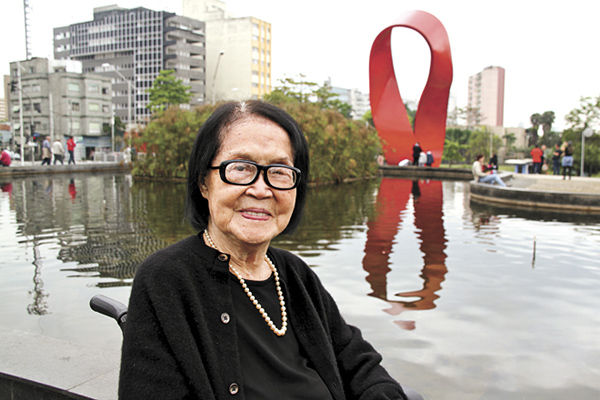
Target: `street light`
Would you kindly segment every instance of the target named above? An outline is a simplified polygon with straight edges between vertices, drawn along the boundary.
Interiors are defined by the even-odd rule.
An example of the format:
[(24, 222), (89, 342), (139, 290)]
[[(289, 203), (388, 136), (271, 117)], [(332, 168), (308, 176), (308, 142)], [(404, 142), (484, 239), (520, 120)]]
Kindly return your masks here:
[[(110, 70), (116, 73), (123, 79), (127, 82), (128, 86), (128, 122), (129, 140), (131, 143), (131, 136), (132, 114), (131, 91), (134, 90), (133, 86), (129, 79), (126, 77), (119, 71), (113, 66), (114, 67)], [(111, 64), (107, 63), (103, 63), (102, 66), (103, 68), (107, 68), (111, 67)], [(113, 123), (114, 125), (114, 121), (113, 119)]]
[(212, 90), (212, 104), (215, 104), (215, 83), (219, 66), (220, 61), (221, 57), (225, 54), (224, 50), (221, 50), (218, 57), (215, 70), (214, 76), (213, 78), (211, 92)]

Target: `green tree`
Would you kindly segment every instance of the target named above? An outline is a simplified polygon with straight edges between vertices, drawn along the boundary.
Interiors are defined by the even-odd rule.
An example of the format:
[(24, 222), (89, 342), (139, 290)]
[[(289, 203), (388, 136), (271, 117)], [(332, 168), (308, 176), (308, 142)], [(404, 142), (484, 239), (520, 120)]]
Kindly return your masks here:
[(530, 146), (537, 143), (538, 141), (538, 132), (540, 124), (541, 116), (539, 113), (535, 113), (531, 115), (530, 120), (532, 127), (527, 129), (526, 130), (528, 138), (528, 146)]
[(563, 141), (572, 141), (574, 152), (574, 169), (579, 170), (580, 166), (581, 144), (583, 130), (589, 127), (595, 130), (596, 134), (589, 138), (585, 138), (585, 171), (591, 175), (597, 175), (600, 171), (600, 136), (598, 127), (600, 124), (600, 96), (595, 98), (589, 97), (584, 97), (580, 98), (580, 106), (570, 111), (565, 118), (569, 127), (563, 131)]
[(497, 136), (492, 133), (486, 129), (479, 129), (472, 132), (470, 137), (468, 155), (468, 160), (473, 160), (477, 154), (484, 154), (489, 160), (490, 146), (490, 139), (492, 142), (491, 153), (497, 153), (502, 144), (502, 140)]
[(464, 162), (465, 158), (464, 154), (467, 147), (466, 145), (462, 145), (455, 141), (446, 138), (443, 152), (443, 157), (442, 155), (443, 160), (448, 162), (450, 167), (455, 162)]
[(174, 76), (174, 70), (161, 70), (154, 82), (152, 87), (146, 91), (149, 93), (149, 103), (146, 108), (152, 112), (161, 111), (172, 105), (188, 104), (192, 96), (189, 90), (192, 86), (185, 86), (182, 81)]
[(555, 113), (552, 111), (546, 111), (540, 116), (539, 121), (542, 127), (543, 133), (545, 135), (551, 131), (552, 125), (554, 123), (555, 119)]
[(132, 173), (138, 176), (144, 176), (158, 178), (185, 178), (187, 172), (189, 155), (197, 133), (202, 124), (210, 115), (215, 106), (207, 105), (193, 110), (184, 110), (177, 107), (171, 107), (159, 114), (146, 127), (141, 133), (140, 137), (135, 139), (136, 148), (146, 148), (146, 156), (135, 163)]

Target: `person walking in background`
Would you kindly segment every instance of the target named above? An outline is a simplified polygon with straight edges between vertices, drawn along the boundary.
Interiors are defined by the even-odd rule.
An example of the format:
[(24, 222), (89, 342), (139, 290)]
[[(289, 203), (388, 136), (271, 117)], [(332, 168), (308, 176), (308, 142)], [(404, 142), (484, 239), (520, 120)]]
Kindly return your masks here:
[(487, 173), (483, 172), (484, 154), (478, 154), (472, 166), (472, 172), (476, 180), (481, 183), (496, 183), (503, 187), (506, 187), (506, 185), (502, 180), (495, 170), (491, 170)]
[(553, 174), (556, 175), (560, 175), (560, 158), (562, 154), (562, 151), (558, 142), (556, 145), (555, 143), (555, 148), (552, 155), (553, 169)]
[(541, 173), (541, 169), (543, 157), (543, 151), (539, 148), (537, 144), (535, 144), (533, 149), (531, 150), (530, 155), (532, 156), (533, 162), (534, 173), (540, 174)]
[(76, 144), (72, 136), (71, 135), (67, 141), (67, 148), (69, 155), (69, 159), (68, 163), (70, 166), (71, 162), (75, 165), (74, 152), (76, 145)]
[(62, 145), (62, 143), (60, 139), (56, 138), (56, 139), (52, 145), (52, 150), (54, 157), (54, 165), (56, 165), (57, 161), (61, 163), (61, 165), (64, 165), (63, 159), (64, 157), (64, 149)]
[(565, 180), (567, 171), (568, 171), (569, 180), (571, 179), (573, 160), (573, 153), (572, 142), (571, 141), (563, 143), (563, 151), (564, 155), (562, 160), (563, 174), (563, 180)]
[(51, 165), (51, 155), (52, 157), (50, 138), (48, 135), (43, 142), (42, 145), (42, 164), (40, 165)]
[(0, 155), (0, 165), (3, 167), (9, 167), (11, 164), (11, 157), (7, 150), (2, 150), (1, 154)]
[(419, 158), (422, 151), (422, 150), (418, 142), (416, 142), (412, 149), (413, 151), (413, 164), (411, 165), (417, 166), (419, 162)]

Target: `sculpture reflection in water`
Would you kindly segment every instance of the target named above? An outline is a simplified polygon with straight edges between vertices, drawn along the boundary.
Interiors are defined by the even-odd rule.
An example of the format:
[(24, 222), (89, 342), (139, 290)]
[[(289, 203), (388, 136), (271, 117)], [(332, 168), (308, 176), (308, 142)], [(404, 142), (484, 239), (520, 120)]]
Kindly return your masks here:
[[(374, 220), (367, 223), (368, 228), (363, 267), (368, 274), (366, 279), (373, 291), (368, 295), (385, 300), (391, 307), (385, 311), (393, 315), (398, 315), (407, 310), (427, 310), (435, 308), (435, 300), (439, 297), (437, 293), (441, 288), (447, 269), (445, 265), (446, 255), (446, 241), (443, 223), (443, 193), (441, 181), (414, 181), (398, 179), (383, 178), (377, 195), (378, 213)], [(420, 276), (424, 282), (421, 289), (389, 295), (387, 275), (394, 268), (402, 268), (402, 265), (390, 265), (390, 255), (393, 250), (394, 240), (402, 224), (402, 216), (413, 194), (414, 222), (422, 253), (424, 263)], [(401, 328), (410, 330), (415, 328), (414, 321), (395, 321)], [(407, 300), (416, 296), (416, 300)]]

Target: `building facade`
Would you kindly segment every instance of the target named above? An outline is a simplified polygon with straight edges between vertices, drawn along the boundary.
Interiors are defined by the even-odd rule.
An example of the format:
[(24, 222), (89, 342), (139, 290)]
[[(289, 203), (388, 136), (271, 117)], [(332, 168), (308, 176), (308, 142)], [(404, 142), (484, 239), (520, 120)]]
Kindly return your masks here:
[(469, 77), (468, 100), (468, 109), (467, 122), (468, 126), (486, 125), (489, 126), (503, 126), (504, 106), (505, 71), (503, 67), (491, 66), (486, 68), (481, 72)]
[(205, 26), (203, 22), (162, 11), (155, 11), (141, 7), (132, 9), (127, 9), (116, 6), (107, 6), (94, 9), (94, 20), (54, 29), (54, 59), (68, 59), (82, 61), (84, 72), (95, 72), (111, 77), (113, 85), (112, 94), (115, 115), (128, 124), (145, 123), (150, 117), (148, 92), (161, 70), (170, 69), (175, 71), (174, 75), (190, 88), (192, 96), (190, 106), (203, 104), (205, 100)]
[(368, 94), (364, 94), (357, 89), (349, 89), (332, 86), (330, 78), (324, 82), (324, 86), (328, 87), (330, 91), (334, 96), (333, 98), (338, 100), (351, 106), (352, 110), (351, 115), (353, 119), (361, 119), (370, 109), (370, 100)]
[(227, 10), (224, 2), (219, 0), (183, 0), (183, 15), (190, 18), (205, 21), (206, 27), (206, 77), (207, 101), (240, 100), (251, 98), (257, 99), (271, 92), (272, 85), (271, 76), (271, 24), (253, 17), (234, 18)]
[(74, 136), (78, 146), (77, 151), (80, 159), (100, 147), (109, 148), (111, 144), (110, 128), (111, 118), (111, 78), (95, 74), (82, 72), (82, 62), (59, 60), (50, 60), (43, 58), (34, 58), (29, 60), (10, 63), (11, 80), (16, 89), (12, 92), (8, 91), (10, 108), (10, 118), (13, 125), (16, 142), (20, 145), (21, 128), (25, 143), (30, 142), (35, 138), (49, 136), (53, 139)]

